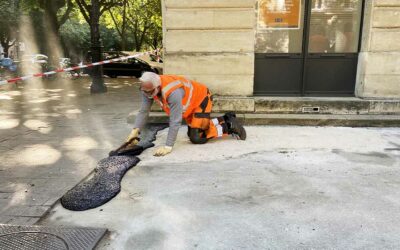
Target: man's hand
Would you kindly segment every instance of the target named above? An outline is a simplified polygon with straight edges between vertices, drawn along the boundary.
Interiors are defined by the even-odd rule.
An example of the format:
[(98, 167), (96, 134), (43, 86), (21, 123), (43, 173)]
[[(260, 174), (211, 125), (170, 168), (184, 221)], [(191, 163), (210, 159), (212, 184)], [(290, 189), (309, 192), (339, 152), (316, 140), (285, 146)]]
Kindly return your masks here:
[(160, 147), (155, 151), (154, 156), (160, 157), (158, 156), (164, 156), (172, 152), (172, 147), (168, 146), (163, 146), (161, 147)]
[[(140, 129), (138, 128), (134, 128), (131, 132), (129, 136), (126, 138), (126, 142), (128, 142), (134, 139), (134, 138), (138, 138), (139, 137)], [(139, 142), (138, 140), (134, 140), (130, 145), (135, 145)]]

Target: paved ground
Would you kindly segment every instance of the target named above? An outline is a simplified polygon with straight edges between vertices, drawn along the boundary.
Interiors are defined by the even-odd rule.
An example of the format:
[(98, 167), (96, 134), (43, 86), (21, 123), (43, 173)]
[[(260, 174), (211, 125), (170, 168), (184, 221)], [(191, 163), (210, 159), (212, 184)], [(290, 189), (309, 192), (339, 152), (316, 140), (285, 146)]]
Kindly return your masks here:
[(122, 140), (130, 130), (126, 122), (126, 117), (131, 111), (136, 109), (139, 102), (137, 95), (137, 89), (134, 85), (135, 79), (105, 79), (110, 89), (107, 94), (91, 96), (88, 89), (90, 80), (86, 78), (73, 81), (60, 79), (51, 81), (37, 81), (16, 86), (12, 85), (0, 87), (0, 223), (27, 224), (33, 224), (69, 189), (90, 173), (100, 159), (105, 156), (110, 149), (120, 144)]
[[(248, 127), (248, 140), (244, 142), (229, 138), (198, 146), (190, 144), (183, 129), (173, 153), (164, 158), (154, 158), (150, 149), (141, 156), (142, 161), (123, 178), (121, 193), (109, 203), (97, 209), (84, 212), (69, 212), (57, 204), (39, 224), (50, 225), (106, 227), (111, 233), (99, 244), (99, 249), (287, 249), (333, 248), (394, 249), (400, 248), (400, 129), (321, 128), (309, 127), (271, 127)], [(23, 86), (0, 88), (0, 223), (33, 224), (70, 188), (91, 172), (97, 161), (102, 158), (126, 136), (130, 126), (125, 123), (127, 114), (138, 107), (137, 88), (132, 85), (133, 79), (108, 80), (111, 91), (107, 95), (89, 96), (86, 80), (71, 81), (38, 82)], [(157, 144), (164, 142), (167, 131), (163, 131), (158, 137)]]
[[(190, 145), (183, 130), (179, 137), (179, 142), (172, 154), (162, 159), (152, 157), (151, 150), (143, 153), (141, 162), (124, 177), (122, 185), (122, 191), (114, 200), (99, 208), (84, 212), (70, 212), (57, 205), (42, 223), (46, 225), (64, 225), (106, 227), (112, 232), (99, 244), (99, 249), (392, 249), (400, 248), (400, 129), (319, 128), (311, 127), (247, 127), (249, 139), (245, 142), (227, 139), (200, 146)], [(159, 136), (156, 143), (162, 143), (167, 135), (165, 130)]]

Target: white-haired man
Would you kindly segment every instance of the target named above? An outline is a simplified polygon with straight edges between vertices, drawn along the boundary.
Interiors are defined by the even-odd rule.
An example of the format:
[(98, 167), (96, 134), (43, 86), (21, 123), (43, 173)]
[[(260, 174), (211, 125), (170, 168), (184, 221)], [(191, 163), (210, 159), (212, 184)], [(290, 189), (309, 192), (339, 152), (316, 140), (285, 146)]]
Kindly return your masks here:
[(230, 112), (221, 117), (211, 119), (212, 101), (211, 93), (205, 85), (185, 78), (180, 76), (170, 75), (158, 75), (152, 72), (145, 72), (140, 79), (140, 88), (142, 95), (142, 103), (141, 108), (135, 121), (134, 128), (126, 140), (130, 141), (134, 138), (138, 137), (140, 130), (145, 126), (153, 102), (156, 101), (169, 116), (169, 129), (166, 143), (155, 151), (155, 156), (163, 156), (171, 152), (176, 140), (179, 129), (182, 124), (184, 118), (188, 126), (188, 135), (192, 143), (197, 144), (203, 144), (212, 138), (222, 137), (231, 134), (242, 140), (246, 140), (246, 132), (242, 125), (238, 122), (234, 113)]

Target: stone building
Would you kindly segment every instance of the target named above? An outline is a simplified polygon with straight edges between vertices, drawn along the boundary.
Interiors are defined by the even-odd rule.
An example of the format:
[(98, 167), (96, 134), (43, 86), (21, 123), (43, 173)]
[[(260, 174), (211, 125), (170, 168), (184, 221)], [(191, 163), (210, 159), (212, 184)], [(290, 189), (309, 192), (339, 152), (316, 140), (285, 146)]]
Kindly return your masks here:
[(400, 114), (400, 0), (225, 0), (163, 0), (164, 56), (164, 73), (183, 75), (207, 84), (217, 97), (216, 106), (217, 112), (232, 109), (245, 113), (302, 113), (307, 112), (325, 114)]

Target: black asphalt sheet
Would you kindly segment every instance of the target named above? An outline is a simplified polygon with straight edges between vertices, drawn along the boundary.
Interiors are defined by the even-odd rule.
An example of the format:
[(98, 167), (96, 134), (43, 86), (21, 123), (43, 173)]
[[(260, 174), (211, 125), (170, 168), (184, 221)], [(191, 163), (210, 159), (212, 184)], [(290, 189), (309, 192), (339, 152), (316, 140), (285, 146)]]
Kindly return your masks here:
[(123, 155), (111, 156), (101, 160), (97, 165), (93, 174), (92, 177), (82, 182), (66, 193), (61, 199), (61, 203), (64, 208), (74, 211), (82, 211), (99, 207), (114, 198), (121, 191), (121, 181), (126, 172), (138, 164), (140, 160), (137, 156), (141, 154), (145, 150), (154, 146), (153, 142), (156, 138), (157, 132), (168, 127), (168, 124), (149, 124), (142, 132), (140, 137), (141, 139), (138, 145), (134, 147)]

